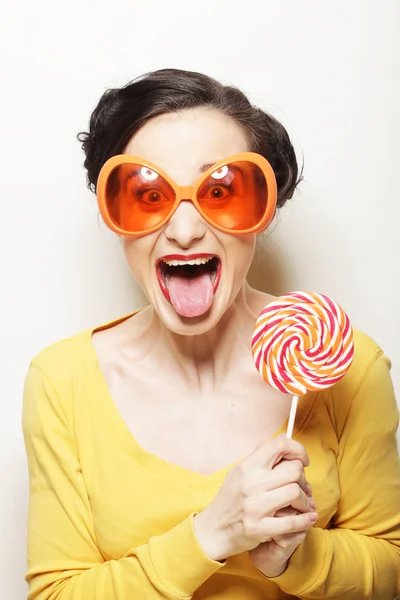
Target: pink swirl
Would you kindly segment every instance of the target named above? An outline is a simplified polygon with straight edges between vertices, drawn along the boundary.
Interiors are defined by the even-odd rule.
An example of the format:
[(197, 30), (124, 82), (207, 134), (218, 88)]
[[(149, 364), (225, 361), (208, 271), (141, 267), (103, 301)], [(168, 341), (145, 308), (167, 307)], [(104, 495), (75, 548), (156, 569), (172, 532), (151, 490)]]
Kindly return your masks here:
[(266, 382), (278, 390), (295, 395), (301, 395), (310, 390), (319, 390), (332, 386), (344, 376), (352, 362), (354, 354), (353, 334), (348, 316), (338, 304), (325, 295), (308, 292), (294, 292), (279, 298), (265, 307), (257, 319), (252, 338), (252, 354), (256, 367)]

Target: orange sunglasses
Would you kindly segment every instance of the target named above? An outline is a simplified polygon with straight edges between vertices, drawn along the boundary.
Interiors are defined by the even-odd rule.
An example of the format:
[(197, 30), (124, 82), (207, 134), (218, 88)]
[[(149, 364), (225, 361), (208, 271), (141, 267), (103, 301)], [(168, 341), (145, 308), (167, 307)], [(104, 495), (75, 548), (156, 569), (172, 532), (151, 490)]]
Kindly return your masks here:
[(125, 154), (113, 156), (102, 167), (97, 184), (97, 197), (100, 212), (105, 223), (110, 229), (122, 236), (141, 236), (154, 232), (168, 222), (182, 201), (191, 201), (204, 219), (212, 226), (223, 232), (233, 234), (257, 233), (267, 228), (274, 216), (276, 207), (277, 191), (275, 176), (271, 166), (266, 159), (257, 153), (246, 152), (231, 156), (215, 164), (209, 169), (191, 186), (180, 186), (158, 167), (150, 162), (141, 158)]

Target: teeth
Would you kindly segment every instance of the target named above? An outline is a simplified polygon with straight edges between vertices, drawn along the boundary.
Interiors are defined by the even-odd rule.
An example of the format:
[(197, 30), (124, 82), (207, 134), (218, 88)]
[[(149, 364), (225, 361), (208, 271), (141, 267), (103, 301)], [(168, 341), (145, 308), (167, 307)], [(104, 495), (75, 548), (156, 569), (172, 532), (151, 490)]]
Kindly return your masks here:
[(196, 265), (200, 265), (205, 264), (214, 258), (211, 255), (210, 257), (206, 257), (191, 259), (186, 261), (173, 259), (174, 260), (163, 260), (163, 262), (169, 266), (175, 266)]

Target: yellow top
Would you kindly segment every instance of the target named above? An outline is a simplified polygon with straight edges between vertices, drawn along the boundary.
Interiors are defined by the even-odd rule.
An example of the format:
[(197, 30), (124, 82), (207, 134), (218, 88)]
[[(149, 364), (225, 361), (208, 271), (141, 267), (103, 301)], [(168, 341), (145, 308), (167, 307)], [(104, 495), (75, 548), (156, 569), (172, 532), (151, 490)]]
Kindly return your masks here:
[(285, 572), (277, 578), (267, 579), (253, 566), (247, 553), (230, 558), (223, 564), (207, 559), (195, 538), (192, 524), (193, 514), (200, 511), (212, 500), (231, 466), (209, 476), (198, 474), (165, 461), (140, 447), (128, 429), (111, 398), (97, 361), (89, 330), (47, 348), (32, 361), (25, 383), (23, 425), (30, 472), (30, 497), (28, 551), (29, 600), (211, 600), (222, 598), (250, 600), (281, 599), (293, 597), (390, 600), (400, 593), (400, 467), (396, 439), (398, 412), (389, 373), (390, 363), (376, 344), (364, 334), (355, 331), (355, 360), (348, 374), (330, 390), (305, 395), (300, 401), (294, 437), (305, 446), (312, 461), (306, 473), (317, 502), (320, 519), (293, 555)]

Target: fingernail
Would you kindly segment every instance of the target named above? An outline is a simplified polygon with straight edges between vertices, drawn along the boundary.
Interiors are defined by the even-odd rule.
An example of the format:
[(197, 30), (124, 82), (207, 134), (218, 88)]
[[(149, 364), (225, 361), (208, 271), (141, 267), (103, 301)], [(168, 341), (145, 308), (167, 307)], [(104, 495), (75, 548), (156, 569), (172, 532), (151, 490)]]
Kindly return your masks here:
[(317, 506), (315, 499), (311, 497), (309, 500), (309, 505), (312, 510), (315, 510)]
[(312, 487), (307, 482), (306, 489), (306, 494), (310, 496), (312, 495)]
[(310, 519), (312, 523), (314, 523), (318, 520), (319, 516), (317, 513), (311, 513), (310, 515)]

